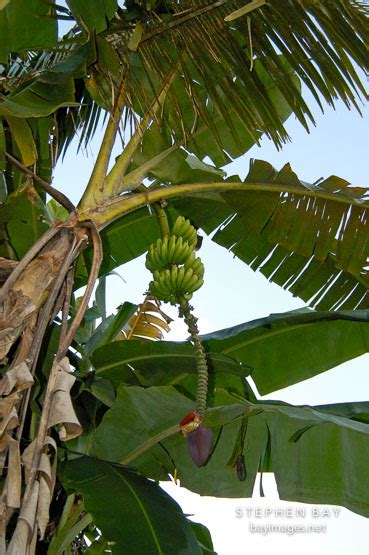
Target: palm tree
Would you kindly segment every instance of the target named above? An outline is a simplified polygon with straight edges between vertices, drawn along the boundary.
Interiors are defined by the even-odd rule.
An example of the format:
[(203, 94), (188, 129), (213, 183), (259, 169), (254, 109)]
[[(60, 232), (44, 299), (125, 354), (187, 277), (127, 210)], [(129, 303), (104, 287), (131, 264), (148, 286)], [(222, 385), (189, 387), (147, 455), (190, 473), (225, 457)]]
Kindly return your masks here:
[[(367, 7), (363, 2), (299, 0), (205, 1), (126, 1), (121, 9), (114, 0), (102, 3), (70, 0), (66, 7), (34, 1), (21, 14), (14, 1), (1, 6), (0, 26), (4, 31), (0, 52), (2, 64), (0, 127), (2, 184), (1, 303), (0, 354), (4, 366), (1, 449), (4, 477), (0, 542), (7, 553), (33, 553), (44, 548), (49, 553), (83, 552), (89, 543), (118, 552), (199, 553), (212, 548), (207, 530), (188, 521), (173, 500), (154, 482), (179, 474), (182, 484), (201, 494), (250, 497), (257, 471), (275, 471), (281, 498), (340, 504), (362, 514), (369, 514), (362, 461), (366, 446), (368, 403), (313, 407), (295, 407), (278, 402), (261, 403), (254, 395), (245, 378), (251, 373), (261, 394), (297, 383), (366, 351), (368, 292), (367, 193), (334, 176), (314, 185), (302, 182), (288, 165), (277, 172), (268, 162), (252, 161), (247, 179), (226, 178), (222, 166), (244, 153), (265, 134), (280, 148), (289, 138), (283, 123), (293, 113), (306, 129), (315, 122), (304, 95), (307, 89), (321, 108), (340, 99), (349, 107), (360, 110), (360, 100), (368, 98), (360, 71), (368, 69)], [(195, 251), (198, 228), (208, 233), (218, 230), (212, 239), (317, 309), (272, 316), (200, 338), (189, 299), (202, 282), (203, 266)], [(78, 207), (50, 184), (54, 166), (79, 133), (80, 146), (89, 142), (103, 113), (106, 117), (105, 131), (95, 165)], [(125, 302), (115, 315), (107, 316), (104, 299), (105, 277), (114, 268), (148, 251), (147, 265), (154, 273), (145, 302), (138, 306)], [(157, 341), (170, 324), (159, 300), (178, 305), (192, 338), (184, 343)], [(61, 17), (71, 22), (72, 28), (58, 41), (55, 28)], [(111, 160), (113, 147), (120, 141), (123, 146), (115, 161)], [(83, 285), (87, 288), (80, 299), (74, 293)], [(339, 450), (343, 443), (350, 444), (350, 453)], [(93, 305), (88, 303), (99, 278)]]

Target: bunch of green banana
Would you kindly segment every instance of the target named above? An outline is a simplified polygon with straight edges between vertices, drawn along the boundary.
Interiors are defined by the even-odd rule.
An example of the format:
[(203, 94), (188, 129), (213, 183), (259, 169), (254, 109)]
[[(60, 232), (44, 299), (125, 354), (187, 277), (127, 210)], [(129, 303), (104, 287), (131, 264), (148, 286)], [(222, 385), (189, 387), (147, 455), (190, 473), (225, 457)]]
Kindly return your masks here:
[(197, 242), (197, 236), (196, 229), (191, 225), (190, 221), (180, 215), (175, 222), (170, 235), (158, 240), (153, 244), (149, 248), (146, 259), (146, 266), (153, 274), (154, 279), (150, 285), (151, 292), (159, 299), (172, 304), (177, 304), (180, 299), (190, 300), (193, 293), (203, 285), (204, 266), (200, 258), (197, 258), (194, 250)]
[(171, 235), (170, 237), (167, 236), (162, 239), (158, 239), (156, 243), (150, 245), (146, 260), (146, 267), (151, 271), (166, 268), (173, 264), (179, 265), (181, 264), (185, 264), (190, 261), (193, 254), (193, 246), (186, 241), (184, 241), (182, 236)]
[(195, 228), (191, 225), (190, 221), (182, 216), (178, 216), (176, 220), (172, 229), (172, 234), (178, 237), (182, 237), (184, 241), (186, 241), (191, 245), (196, 246), (197, 242), (197, 233)]

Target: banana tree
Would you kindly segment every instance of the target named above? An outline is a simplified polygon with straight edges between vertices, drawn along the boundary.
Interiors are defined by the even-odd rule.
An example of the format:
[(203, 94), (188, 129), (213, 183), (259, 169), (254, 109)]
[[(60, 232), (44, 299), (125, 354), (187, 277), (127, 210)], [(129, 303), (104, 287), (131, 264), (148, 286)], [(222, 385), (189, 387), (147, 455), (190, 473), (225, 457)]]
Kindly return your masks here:
[[(313, 185), (301, 181), (288, 165), (278, 171), (265, 161), (251, 161), (247, 178), (227, 177), (223, 165), (244, 154), (266, 134), (279, 149), (289, 138), (284, 123), (292, 113), (306, 128), (315, 121), (302, 91), (307, 89), (321, 108), (338, 100), (356, 109), (367, 95), (357, 68), (368, 70), (367, 6), (354, 1), (193, 1), (105, 1), (69, 0), (66, 5), (31, 0), (25, 9), (21, 0), (0, 2), (1, 100), (0, 104), (1, 224), (0, 359), (2, 364), (0, 457), (3, 475), (0, 538), (2, 552), (11, 554), (91, 552), (136, 553), (208, 553), (214, 551), (207, 529), (187, 519), (179, 507), (157, 484), (170, 478), (201, 494), (234, 497), (251, 496), (257, 472), (275, 472), (280, 498), (305, 502), (334, 503), (369, 517), (366, 465), (369, 404), (363, 403), (302, 407), (257, 399), (247, 379), (250, 375), (262, 395), (310, 378), (368, 351), (368, 193), (335, 176)], [(201, 233), (214, 233), (211, 239), (307, 303), (308, 309), (272, 316), (200, 337), (190, 300), (206, 279), (206, 269), (198, 255)], [(78, 206), (51, 184), (53, 170), (68, 148), (87, 145), (105, 114), (105, 129), (94, 167)], [(152, 278), (141, 306), (126, 302), (113, 315), (106, 315), (106, 278), (115, 268), (145, 253)], [(182, 343), (162, 340), (170, 325), (164, 303), (175, 305), (188, 327), (190, 339)], [(71, 27), (58, 39), (58, 23), (66, 20)]]

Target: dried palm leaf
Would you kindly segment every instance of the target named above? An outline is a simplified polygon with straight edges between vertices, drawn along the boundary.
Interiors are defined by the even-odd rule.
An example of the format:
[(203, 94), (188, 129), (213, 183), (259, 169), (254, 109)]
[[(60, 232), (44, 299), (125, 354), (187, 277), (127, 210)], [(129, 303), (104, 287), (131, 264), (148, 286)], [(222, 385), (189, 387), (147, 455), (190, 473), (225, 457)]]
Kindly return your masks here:
[(118, 340), (127, 339), (125, 340), (134, 339), (159, 340), (163, 338), (163, 331), (168, 332), (171, 330), (169, 325), (172, 319), (162, 311), (158, 304), (156, 304), (147, 296), (143, 303), (140, 304), (135, 314), (130, 319), (128, 323), (129, 329), (121, 332), (117, 337)]

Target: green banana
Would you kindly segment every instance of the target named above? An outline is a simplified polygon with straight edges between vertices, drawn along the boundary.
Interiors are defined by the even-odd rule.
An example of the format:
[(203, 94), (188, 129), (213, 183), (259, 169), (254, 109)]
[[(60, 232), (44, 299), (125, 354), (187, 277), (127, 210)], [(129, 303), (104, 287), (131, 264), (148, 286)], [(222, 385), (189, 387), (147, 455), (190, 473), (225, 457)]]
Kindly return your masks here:
[(190, 222), (188, 219), (184, 219), (184, 220), (181, 226), (180, 231), (181, 235), (183, 236), (187, 234), (191, 227), (192, 227)]
[(146, 267), (152, 272), (154, 280), (150, 283), (150, 289), (153, 295), (165, 302), (169, 302), (174, 305), (178, 303), (180, 298), (188, 300), (192, 297), (192, 293), (196, 290), (200, 288), (203, 283), (204, 266), (200, 258), (196, 257), (194, 249), (197, 242), (197, 233), (195, 228), (190, 221), (182, 216), (178, 216), (173, 226), (170, 234), (159, 239), (149, 247), (146, 259)]
[(173, 226), (172, 233), (178, 237), (180, 236), (191, 245), (195, 245), (197, 242), (197, 234), (196, 230), (192, 225), (188, 219), (186, 219), (182, 216), (178, 216)]
[(176, 241), (176, 244), (175, 249), (173, 255), (172, 262), (175, 264), (179, 264), (181, 259), (183, 248), (183, 239), (182, 237), (178, 237)]
[(191, 292), (188, 287), (193, 275), (193, 271), (191, 268), (187, 268), (186, 271), (184, 279), (182, 283), (182, 287), (181, 288), (183, 292)]
[(166, 294), (170, 295), (171, 293), (171, 289), (170, 285), (167, 281), (167, 279), (165, 275), (161, 275), (157, 281), (158, 284), (160, 289)]
[(157, 270), (161, 269), (162, 266), (161, 263), (158, 258), (157, 252), (155, 250), (155, 253), (152, 259), (152, 264), (155, 270)]
[(197, 233), (194, 227), (192, 225), (183, 236), (184, 240), (185, 240), (190, 244), (194, 246), (196, 245), (197, 241)]
[(204, 274), (205, 270), (204, 265), (201, 260), (200, 258), (196, 258), (193, 263), (189, 265), (193, 270), (195, 274), (202, 278)]
[(146, 258), (146, 266), (151, 272), (154, 268), (155, 270), (155, 266), (153, 258), (153, 249), (154, 249), (153, 245), (150, 245)]
[(150, 245), (146, 260), (146, 265), (151, 272), (155, 269), (160, 269), (162, 266), (162, 262), (159, 257), (158, 250), (158, 248), (157, 248), (154, 244)]
[(154, 278), (150, 285), (150, 291), (158, 300), (180, 306), (179, 315), (184, 318), (192, 339), (196, 354), (197, 379), (196, 406), (200, 419), (204, 417), (206, 410), (208, 383), (208, 375), (206, 354), (201, 342), (197, 325), (197, 320), (192, 313), (192, 308), (188, 301), (192, 298), (193, 293), (203, 286), (204, 266), (200, 258), (196, 257), (195, 250), (197, 242), (197, 233), (195, 228), (191, 225), (190, 221), (182, 216), (178, 216), (169, 235), (165, 235), (162, 239), (158, 239), (155, 244), (150, 245), (146, 258), (146, 266), (152, 273)]
[(184, 264), (185, 262), (189, 257), (193, 251), (192, 247), (186, 242), (183, 241), (182, 246), (182, 248), (178, 251), (177, 260), (176, 264)]
[(158, 282), (154, 281), (150, 283), (150, 289), (152, 293), (156, 297), (161, 300), (166, 300), (167, 295), (163, 292), (158, 284)]
[(173, 265), (171, 268), (171, 273), (170, 280), (172, 291), (176, 291), (177, 284), (177, 280), (178, 274), (179, 269), (177, 265)]
[(177, 236), (178, 238), (181, 234), (181, 231), (186, 220), (183, 216), (178, 216), (173, 226), (172, 230), (172, 234)]
[(202, 286), (203, 280), (200, 278), (195, 274), (194, 274), (189, 282), (187, 287), (189, 292), (194, 292)]
[(168, 246), (168, 253), (167, 258), (169, 263), (172, 263), (175, 250), (177, 242), (177, 237), (174, 235), (172, 235), (169, 241)]
[(163, 266), (166, 266), (167, 265), (168, 257), (168, 239), (166, 236), (163, 241), (162, 240), (161, 245), (159, 253), (160, 258), (163, 264)]
[(182, 290), (182, 283), (185, 276), (186, 270), (185, 266), (183, 266), (179, 268), (177, 276), (176, 284), (176, 288), (180, 291)]
[(193, 286), (192, 291), (193, 292), (194, 292), (201, 288), (204, 282), (205, 281), (201, 278), (198, 278), (198, 279), (197, 283)]
[(194, 251), (191, 249), (190, 253), (187, 258), (183, 261), (183, 264), (188, 267), (193, 267), (193, 265), (196, 259), (196, 255)]

